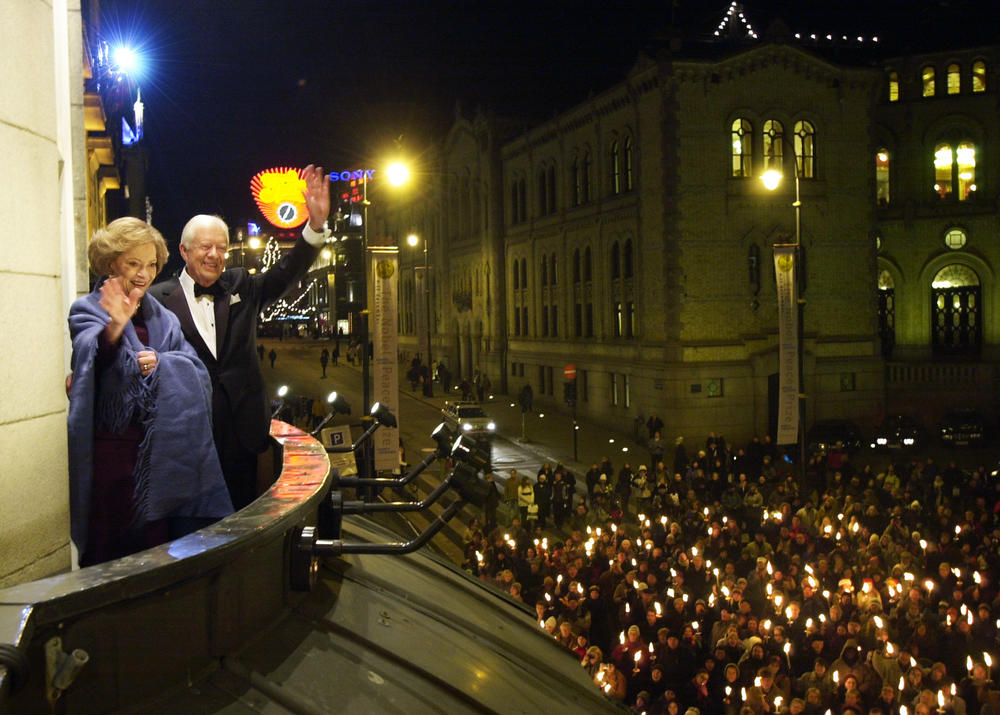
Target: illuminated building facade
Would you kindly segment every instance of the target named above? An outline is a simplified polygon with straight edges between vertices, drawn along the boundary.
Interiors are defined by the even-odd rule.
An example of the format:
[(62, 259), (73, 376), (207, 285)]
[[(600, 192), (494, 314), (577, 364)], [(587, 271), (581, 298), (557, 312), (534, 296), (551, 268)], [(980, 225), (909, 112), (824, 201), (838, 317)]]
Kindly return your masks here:
[[(997, 47), (885, 60), (872, 38), (857, 38), (857, 47), (821, 48), (779, 27), (762, 40), (747, 31), (741, 42), (641, 58), (621, 83), (542, 124), (511, 134), (489, 115), (455, 119), (425, 190), (379, 213), (380, 228), (402, 244), (409, 231), (430, 235), (433, 353), (462, 378), (484, 370), (493, 384), (511, 395), (528, 383), (541, 404), (561, 402), (564, 365), (577, 365), (578, 412), (620, 428), (656, 410), (676, 434), (719, 432), (736, 441), (775, 430), (778, 386), (776, 288), (771, 246), (795, 237), (793, 171), (798, 167), (801, 187), (801, 237), (805, 258), (804, 387), (807, 425), (820, 418), (847, 417), (872, 425), (887, 410), (913, 408), (929, 426), (956, 402), (992, 408), (1000, 327), (994, 274), (1000, 258), (996, 201), (998, 182)], [(423, 254), (401, 248), (400, 345), (416, 353), (419, 301), (414, 278)], [(758, 178), (773, 167), (789, 178), (772, 194)]]

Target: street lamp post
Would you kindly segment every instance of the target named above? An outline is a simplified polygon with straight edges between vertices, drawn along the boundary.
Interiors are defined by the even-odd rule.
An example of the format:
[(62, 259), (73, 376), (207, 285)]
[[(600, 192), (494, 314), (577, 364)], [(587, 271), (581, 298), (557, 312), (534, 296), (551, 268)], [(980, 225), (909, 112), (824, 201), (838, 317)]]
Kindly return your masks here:
[[(804, 382), (804, 314), (806, 301), (803, 296), (804, 277), (802, 259), (800, 177), (799, 157), (796, 155), (794, 178), (795, 199), (792, 205), (795, 210), (795, 231), (793, 244), (775, 244), (775, 250), (791, 247), (794, 258), (794, 280), (797, 309), (796, 342), (797, 368), (797, 408), (797, 442), (800, 473), (804, 477), (806, 466), (806, 447), (805, 432), (806, 398)], [(782, 176), (780, 171), (772, 169), (764, 172), (761, 178), (766, 188), (771, 191), (775, 190), (781, 182)]]
[[(426, 351), (426, 363), (428, 371), (428, 376), (423, 388), (424, 396), (433, 397), (433, 365), (431, 339), (431, 306), (428, 249), (428, 238), (423, 236), (423, 256), (424, 260), (423, 271), (423, 286), (424, 300)], [(407, 239), (410, 246), (415, 247), (421, 239), (415, 234), (410, 234)]]

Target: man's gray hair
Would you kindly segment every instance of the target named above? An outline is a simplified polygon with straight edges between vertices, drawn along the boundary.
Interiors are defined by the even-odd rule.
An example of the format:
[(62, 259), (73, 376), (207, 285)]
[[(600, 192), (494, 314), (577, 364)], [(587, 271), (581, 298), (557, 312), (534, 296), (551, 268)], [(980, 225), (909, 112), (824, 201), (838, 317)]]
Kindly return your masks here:
[(227, 225), (222, 218), (216, 215), (209, 215), (201, 214), (193, 217), (187, 222), (182, 231), (180, 242), (186, 249), (190, 249), (192, 243), (199, 228), (205, 227), (221, 229), (228, 241), (229, 234), (229, 230)]

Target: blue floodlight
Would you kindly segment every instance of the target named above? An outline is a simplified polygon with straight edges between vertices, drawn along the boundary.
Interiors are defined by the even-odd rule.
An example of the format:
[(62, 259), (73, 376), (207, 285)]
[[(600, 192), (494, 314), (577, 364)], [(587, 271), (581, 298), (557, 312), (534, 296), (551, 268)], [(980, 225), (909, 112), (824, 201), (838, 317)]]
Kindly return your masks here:
[(116, 71), (129, 75), (136, 75), (139, 69), (140, 57), (132, 48), (126, 46), (119, 46), (113, 49), (112, 55), (113, 65)]

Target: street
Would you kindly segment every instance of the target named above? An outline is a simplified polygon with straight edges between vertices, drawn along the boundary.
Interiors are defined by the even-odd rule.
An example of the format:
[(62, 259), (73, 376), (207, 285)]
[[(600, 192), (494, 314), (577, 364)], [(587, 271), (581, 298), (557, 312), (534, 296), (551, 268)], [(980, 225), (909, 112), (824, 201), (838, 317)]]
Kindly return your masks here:
[[(632, 423), (617, 432), (580, 420), (577, 436), (577, 460), (574, 455), (572, 418), (564, 412), (545, 412), (538, 404), (534, 412), (523, 416), (513, 397), (496, 396), (485, 404), (486, 412), (497, 422), (497, 436), (494, 441), (492, 466), (501, 485), (512, 468), (533, 478), (542, 462), (563, 463), (581, 478), (592, 463), (608, 455), (616, 469), (628, 461), (634, 469), (649, 462), (649, 455), (635, 438)], [(273, 347), (278, 355), (273, 370), (264, 359), (264, 376), (272, 395), (281, 384), (288, 384), (291, 398), (300, 395), (323, 399), (333, 389), (346, 397), (352, 408), (351, 417), (337, 416), (332, 424), (357, 423), (361, 415), (362, 390), (360, 366), (342, 362), (339, 366), (327, 365), (327, 379), (321, 379), (320, 352), (324, 346), (332, 348), (332, 342), (297, 339), (280, 340), (264, 339), (265, 352)], [(885, 452), (862, 448), (851, 460), (859, 468), (869, 464), (877, 472), (884, 470), (890, 461), (924, 460), (931, 456), (942, 469), (953, 459), (958, 467), (970, 471), (982, 465), (991, 470), (997, 464), (1000, 454), (994, 438), (989, 446), (978, 448), (945, 448), (936, 437), (933, 425), (926, 425), (932, 436), (929, 446), (911, 453)], [(403, 443), (410, 463), (415, 463), (434, 447), (429, 433), (441, 422), (441, 409), (446, 399), (437, 383), (434, 398), (427, 398), (419, 391), (411, 391), (405, 380), (401, 381), (399, 418)], [(702, 435), (686, 434), (689, 457), (699, 449), (704, 439)], [(525, 421), (526, 440), (522, 440), (522, 417)], [(457, 399), (458, 393), (454, 391), (449, 399)]]

